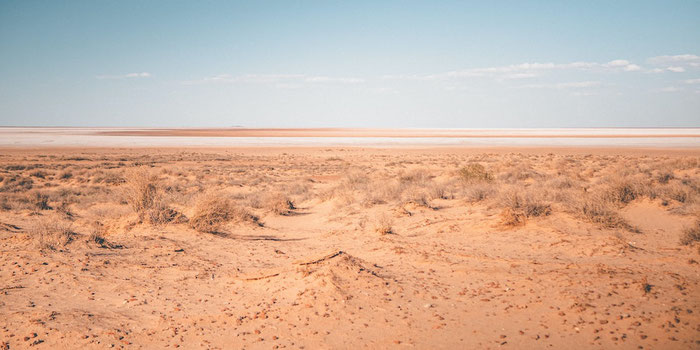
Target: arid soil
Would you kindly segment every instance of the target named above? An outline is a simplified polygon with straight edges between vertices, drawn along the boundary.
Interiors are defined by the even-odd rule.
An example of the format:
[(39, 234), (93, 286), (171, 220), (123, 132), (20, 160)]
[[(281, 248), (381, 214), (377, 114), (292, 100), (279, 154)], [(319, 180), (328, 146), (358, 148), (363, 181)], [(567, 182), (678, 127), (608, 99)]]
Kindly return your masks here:
[(536, 349), (549, 348), (700, 349), (700, 151), (580, 149), (391, 149), (298, 147), (294, 148), (146, 149), (0, 149), (0, 348), (173, 348), (252, 349), (297, 348)]

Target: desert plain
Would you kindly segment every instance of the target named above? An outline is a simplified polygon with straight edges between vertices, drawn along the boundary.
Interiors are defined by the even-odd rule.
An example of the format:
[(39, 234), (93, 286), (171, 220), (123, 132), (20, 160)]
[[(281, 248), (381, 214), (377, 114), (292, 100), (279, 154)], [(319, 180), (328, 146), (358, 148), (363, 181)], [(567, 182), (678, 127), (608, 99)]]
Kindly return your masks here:
[(0, 349), (110, 348), (311, 349), (403, 348), (430, 349), (538, 349), (549, 348), (700, 349), (700, 149), (694, 147), (680, 149), (525, 147), (355, 147), (3, 147), (0, 151)]

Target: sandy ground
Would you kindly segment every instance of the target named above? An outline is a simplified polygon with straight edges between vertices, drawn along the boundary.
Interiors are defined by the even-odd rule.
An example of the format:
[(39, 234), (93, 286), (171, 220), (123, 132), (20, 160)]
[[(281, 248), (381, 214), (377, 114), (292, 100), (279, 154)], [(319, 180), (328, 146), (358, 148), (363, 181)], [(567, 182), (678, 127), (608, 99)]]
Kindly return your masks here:
[[(420, 149), (296, 148), (130, 149), (6, 149), (0, 152), (3, 206), (0, 212), (0, 344), (6, 348), (241, 348), (252, 349), (301, 348), (532, 349), (551, 348), (700, 349), (700, 245), (679, 243), (683, 234), (698, 218), (699, 150), (533, 149)], [(197, 199), (205, 192), (232, 199), (260, 221), (230, 221), (214, 232), (199, 232), (185, 221), (149, 222), (123, 199), (130, 183), (128, 169), (147, 170), (167, 206), (190, 218), (195, 217)], [(583, 216), (575, 203), (596, 193), (614, 195), (624, 188), (623, 198), (604, 205), (613, 210), (614, 224)], [(39, 223), (47, 220), (71, 225), (65, 241), (53, 244)], [(484, 165), (491, 178), (481, 182), (465, 179), (459, 169), (475, 162)], [(279, 212), (265, 200), (272, 192), (292, 201), (294, 206)], [(526, 210), (530, 202), (539, 204), (517, 216), (519, 224), (507, 224), (509, 210)], [(524, 206), (512, 204), (508, 191), (522, 191)], [(629, 194), (620, 181), (635, 185)]]

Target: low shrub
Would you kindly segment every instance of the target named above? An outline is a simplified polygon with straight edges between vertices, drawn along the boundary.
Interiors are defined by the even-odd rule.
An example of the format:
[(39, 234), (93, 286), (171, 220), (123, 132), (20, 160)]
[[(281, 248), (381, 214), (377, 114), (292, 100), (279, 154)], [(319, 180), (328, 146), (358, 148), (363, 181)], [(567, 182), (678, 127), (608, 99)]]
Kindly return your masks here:
[(219, 233), (222, 227), (229, 222), (251, 222), (258, 223), (258, 218), (239, 207), (229, 198), (223, 196), (212, 194), (205, 194), (200, 197), (195, 205), (194, 212), (189, 221), (189, 226), (200, 232)]
[(700, 220), (697, 220), (695, 224), (691, 227), (684, 230), (681, 237), (680, 242), (683, 245), (690, 245), (696, 242), (700, 242)]
[(594, 195), (583, 200), (579, 207), (579, 211), (586, 220), (600, 225), (606, 228), (622, 228), (631, 229), (631, 227), (624, 218), (622, 218), (616, 208), (607, 201), (599, 196)]
[(42, 217), (36, 221), (29, 231), (31, 236), (38, 241), (40, 249), (56, 250), (67, 245), (72, 240), (74, 233), (72, 230), (72, 224), (55, 217)]
[(459, 170), (459, 176), (463, 181), (468, 182), (488, 182), (493, 180), (493, 175), (486, 170), (484, 166), (478, 163), (471, 163), (464, 167)]
[(379, 216), (378, 216), (374, 224), (374, 231), (382, 235), (390, 234), (394, 233), (392, 228), (393, 222), (389, 216), (387, 215), (381, 215)]
[(277, 192), (278, 193), (273, 193), (266, 196), (263, 202), (263, 207), (272, 212), (279, 215), (290, 215), (295, 208), (293, 201), (286, 196), (281, 193)]
[(546, 216), (551, 214), (551, 204), (546, 202), (530, 191), (519, 191), (514, 189), (502, 193), (500, 200), (501, 204), (504, 208), (501, 214), (502, 220), (504, 224), (512, 226), (522, 224), (529, 218), (534, 217)]

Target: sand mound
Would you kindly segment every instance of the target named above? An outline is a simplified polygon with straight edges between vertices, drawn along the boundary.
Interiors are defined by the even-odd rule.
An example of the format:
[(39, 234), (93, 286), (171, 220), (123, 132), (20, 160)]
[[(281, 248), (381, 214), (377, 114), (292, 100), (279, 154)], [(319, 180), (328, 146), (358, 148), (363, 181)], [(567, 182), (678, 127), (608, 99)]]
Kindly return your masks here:
[(296, 269), (289, 282), (290, 291), (295, 291), (299, 302), (308, 302), (331, 301), (336, 302), (340, 300), (344, 302), (354, 299), (375, 298), (386, 290), (390, 284), (388, 279), (380, 274), (380, 268), (373, 264), (367, 262), (342, 251), (337, 251), (297, 262)]
[(333, 301), (353, 299), (358, 296), (368, 296), (384, 292), (390, 284), (390, 280), (380, 273), (381, 268), (340, 250), (335, 250), (294, 261), (290, 267), (276, 270), (264, 270), (251, 274), (240, 276), (243, 281), (272, 283), (278, 287), (278, 291), (296, 303), (307, 302), (309, 298), (313, 300), (329, 298)]
[[(632, 225), (639, 228), (642, 232), (649, 233), (654, 233), (661, 234), (671, 232), (675, 235), (691, 222), (692, 219), (687, 219), (671, 213), (657, 201), (643, 199), (630, 203), (627, 207), (622, 210), (621, 215)], [(669, 237), (670, 240), (676, 237)]]
[(297, 266), (297, 270), (302, 276), (302, 278), (319, 278), (325, 276), (329, 276), (356, 281), (362, 279), (376, 280), (377, 279), (382, 280), (383, 278), (379, 276), (379, 268), (375, 265), (371, 265), (363, 260), (348, 254), (342, 251), (337, 251), (307, 260), (303, 260), (295, 263)]

